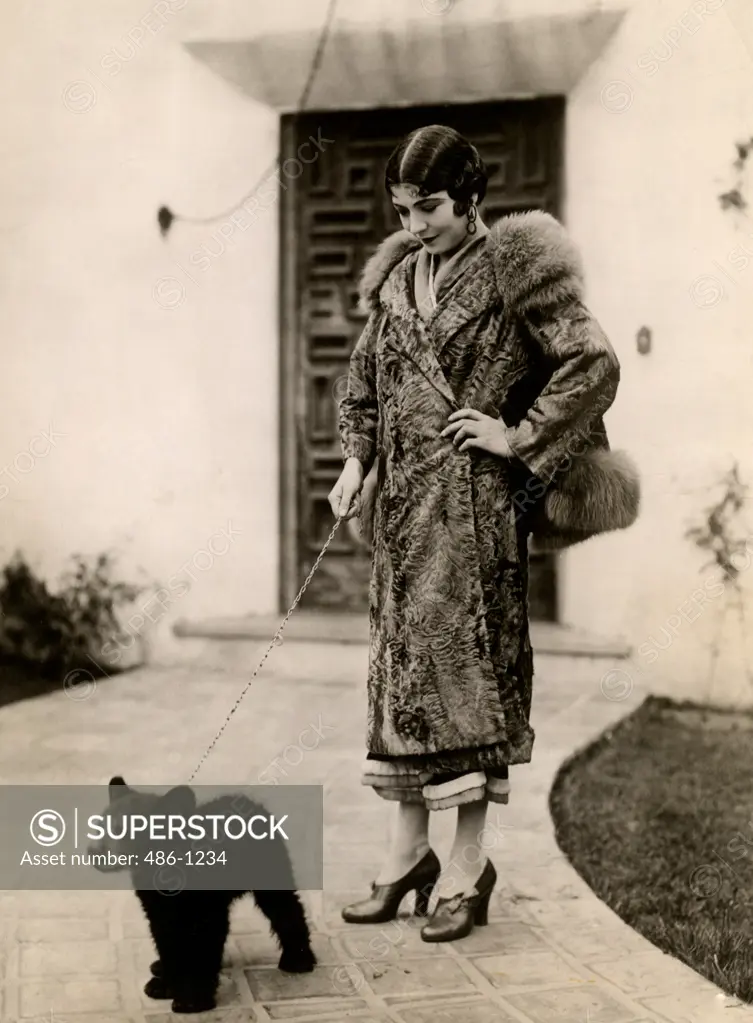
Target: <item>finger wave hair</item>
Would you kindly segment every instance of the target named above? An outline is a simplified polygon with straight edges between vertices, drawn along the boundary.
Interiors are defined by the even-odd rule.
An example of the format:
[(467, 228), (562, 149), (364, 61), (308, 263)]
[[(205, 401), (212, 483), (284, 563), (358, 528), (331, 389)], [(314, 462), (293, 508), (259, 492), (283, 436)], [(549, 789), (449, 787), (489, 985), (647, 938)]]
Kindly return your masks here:
[(416, 129), (405, 137), (393, 151), (388, 160), (385, 171), (385, 189), (390, 196), (392, 186), (409, 184), (417, 187), (422, 196), (445, 190), (454, 201), (453, 209), (456, 216), (466, 215), (471, 205), (473, 195), (477, 193), (479, 204), (484, 200), (488, 179), (488, 171), (476, 147), (451, 127), (440, 125), (430, 125)]

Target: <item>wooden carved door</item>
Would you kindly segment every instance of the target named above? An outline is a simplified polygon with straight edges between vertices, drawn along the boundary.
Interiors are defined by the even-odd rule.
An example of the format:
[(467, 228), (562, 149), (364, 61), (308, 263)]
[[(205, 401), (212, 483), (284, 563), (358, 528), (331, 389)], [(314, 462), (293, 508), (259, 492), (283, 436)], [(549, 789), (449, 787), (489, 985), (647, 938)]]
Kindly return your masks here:
[[(338, 423), (338, 402), (345, 389), (349, 356), (366, 319), (357, 310), (357, 280), (362, 267), (382, 239), (401, 226), (383, 187), (383, 170), (390, 152), (403, 136), (420, 125), (441, 123), (453, 126), (477, 145), (491, 173), (483, 213), (487, 224), (510, 212), (540, 207), (559, 217), (560, 207), (564, 100), (548, 99), (484, 104), (294, 115), (282, 118), (281, 225), (282, 335), (281, 366), (282, 432), (281, 524), (282, 562), (280, 599), (283, 611), (291, 604), (334, 524), (327, 497), (342, 468)], [(370, 558), (354, 546), (344, 524), (338, 530), (301, 601), (301, 607), (346, 612), (367, 612)], [(556, 578), (553, 558), (539, 555), (532, 558), (529, 599), (532, 619), (557, 620)]]

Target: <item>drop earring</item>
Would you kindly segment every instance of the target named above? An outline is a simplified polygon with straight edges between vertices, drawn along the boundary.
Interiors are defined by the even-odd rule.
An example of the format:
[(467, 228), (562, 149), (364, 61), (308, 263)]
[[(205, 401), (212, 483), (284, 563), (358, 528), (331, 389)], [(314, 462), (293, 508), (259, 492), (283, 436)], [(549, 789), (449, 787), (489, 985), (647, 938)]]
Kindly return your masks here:
[(472, 235), (476, 233), (477, 227), (475, 223), (477, 215), (476, 205), (471, 204), (467, 213), (467, 233)]

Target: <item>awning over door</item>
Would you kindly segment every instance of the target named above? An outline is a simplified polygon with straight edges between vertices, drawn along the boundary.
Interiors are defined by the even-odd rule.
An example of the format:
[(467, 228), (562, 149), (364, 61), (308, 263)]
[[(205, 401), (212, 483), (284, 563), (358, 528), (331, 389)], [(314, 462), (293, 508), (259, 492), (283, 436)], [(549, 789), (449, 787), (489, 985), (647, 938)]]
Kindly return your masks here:
[[(631, 0), (525, 0), (378, 0), (341, 0), (307, 107), (311, 109), (350, 109), (452, 102), (480, 102), (507, 98), (568, 94), (606, 46), (631, 4)], [(250, 24), (231, 27), (230, 7), (226, 4), (212, 31), (223, 31), (225, 38), (197, 37), (185, 43), (188, 51), (245, 94), (281, 112), (296, 110), (317, 45), (327, 6), (321, 2), (305, 5), (283, 0)]]

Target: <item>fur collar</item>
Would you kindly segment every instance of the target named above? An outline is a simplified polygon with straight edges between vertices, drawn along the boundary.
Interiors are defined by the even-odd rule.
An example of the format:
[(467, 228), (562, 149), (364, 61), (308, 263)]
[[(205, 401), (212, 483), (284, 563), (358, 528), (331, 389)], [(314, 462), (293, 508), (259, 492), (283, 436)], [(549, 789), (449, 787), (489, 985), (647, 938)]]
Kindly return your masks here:
[[(581, 260), (577, 250), (560, 223), (547, 212), (535, 210), (503, 217), (491, 227), (487, 240), (493, 263), (498, 296), (503, 304), (521, 311), (528, 308), (541, 307), (572, 298), (583, 299), (583, 272)], [(367, 313), (378, 308), (381, 290), (392, 272), (409, 253), (420, 249), (420, 243), (406, 231), (400, 230), (386, 237), (364, 266), (359, 282), (359, 297), (362, 311)]]

